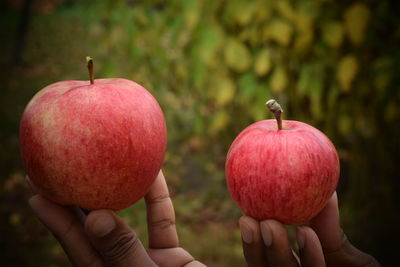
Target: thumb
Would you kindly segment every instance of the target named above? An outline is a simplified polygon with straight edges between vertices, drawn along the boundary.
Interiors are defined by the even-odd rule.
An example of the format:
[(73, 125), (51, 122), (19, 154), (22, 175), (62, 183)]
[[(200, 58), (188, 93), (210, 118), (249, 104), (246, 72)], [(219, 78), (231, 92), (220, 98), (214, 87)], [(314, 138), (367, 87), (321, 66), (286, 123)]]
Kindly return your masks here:
[(93, 247), (99, 252), (106, 266), (114, 266), (118, 267), (127, 266), (157, 266), (150, 258), (136, 234), (124, 221), (113, 212), (109, 210), (97, 210), (89, 213), (85, 222), (85, 230)]
[(322, 211), (314, 218), (310, 221), (310, 225), (317, 235), (320, 241), (324, 253), (326, 265), (329, 266), (381, 266), (372, 256), (361, 251), (351, 244), (342, 230), (340, 226), (339, 210), (338, 205), (338, 200), (336, 192), (335, 192)]

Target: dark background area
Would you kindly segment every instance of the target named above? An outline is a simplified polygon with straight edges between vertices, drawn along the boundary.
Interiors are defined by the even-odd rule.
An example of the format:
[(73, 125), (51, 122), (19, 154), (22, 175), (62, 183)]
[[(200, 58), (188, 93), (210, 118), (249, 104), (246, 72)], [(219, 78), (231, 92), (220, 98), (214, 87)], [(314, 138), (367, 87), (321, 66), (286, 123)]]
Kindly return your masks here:
[[(19, 120), (26, 104), (37, 91), (53, 82), (72, 79), (88, 80), (84, 56), (91, 55), (95, 61), (95, 78), (117, 77), (131, 79), (145, 86), (157, 99), (164, 110), (168, 127), (168, 149), (163, 169), (169, 185), (176, 211), (181, 244), (198, 259), (211, 266), (243, 266), (240, 233), (236, 224), (240, 213), (231, 200), (225, 184), (224, 165), (226, 153), (235, 136), (250, 123), (272, 117), (264, 108), (265, 101), (274, 96), (285, 109), (284, 118), (303, 121), (321, 129), (335, 144), (341, 160), (341, 175), (338, 190), (342, 227), (353, 244), (376, 257), (384, 266), (398, 266), (400, 178), (398, 171), (400, 156), (400, 7), (397, 1), (377, 1), (283, 0), (279, 1), (245, 0), (218, 1), (160, 0), (138, 1), (4, 0), (0, 2), (0, 221), (0, 266), (69, 266), (68, 262), (61, 248), (30, 210), (27, 201), (31, 193), (24, 180), (24, 171), (19, 158), (18, 135)], [(120, 213), (146, 242), (145, 209), (142, 201)]]

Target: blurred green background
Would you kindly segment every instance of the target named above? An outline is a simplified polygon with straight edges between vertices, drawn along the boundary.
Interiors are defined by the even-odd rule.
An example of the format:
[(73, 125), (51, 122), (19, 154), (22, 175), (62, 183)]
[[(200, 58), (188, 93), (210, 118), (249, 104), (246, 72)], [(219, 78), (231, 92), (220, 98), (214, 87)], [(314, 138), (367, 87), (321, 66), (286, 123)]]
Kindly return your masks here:
[[(338, 189), (342, 225), (350, 240), (359, 248), (373, 255), (386, 266), (394, 266), (398, 261), (399, 242), (398, 238), (400, 193), (399, 158), (400, 148), (400, 5), (397, 1), (269, 0), (198, 0), (112, 0), (94, 1), (60, 0), (6, 0), (1, 2), (0, 143), (0, 266), (69, 266), (68, 262), (61, 248), (33, 214), (27, 204), (30, 192), (24, 181), (24, 172), (19, 159), (18, 130), (20, 117), (26, 104), (37, 91), (49, 84), (60, 80), (88, 79), (84, 56), (89, 55), (95, 59), (95, 74), (96, 78), (121, 77), (133, 80), (145, 86), (158, 100), (164, 111), (168, 127), (168, 151), (163, 169), (169, 185), (175, 207), (181, 244), (198, 259), (211, 266), (244, 266), (237, 220), (241, 214), (231, 200), (225, 184), (224, 167), (226, 153), (232, 141), (240, 131), (253, 122), (272, 117), (264, 108), (265, 101), (274, 96), (284, 107), (286, 119), (300, 120), (319, 128), (335, 143), (341, 159), (341, 178)], [(143, 201), (120, 213), (146, 242), (145, 211)]]

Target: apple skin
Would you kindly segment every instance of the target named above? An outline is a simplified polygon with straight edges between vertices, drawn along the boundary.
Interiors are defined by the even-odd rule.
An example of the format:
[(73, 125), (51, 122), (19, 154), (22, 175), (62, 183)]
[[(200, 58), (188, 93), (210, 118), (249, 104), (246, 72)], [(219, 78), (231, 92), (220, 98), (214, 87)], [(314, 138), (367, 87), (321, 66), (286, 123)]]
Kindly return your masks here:
[(340, 169), (338, 156), (335, 148), (331, 141), (321, 132), (308, 124), (296, 121), (283, 120), (283, 130), (277, 130), (276, 120), (264, 120), (252, 124), (242, 131), (233, 142), (228, 152), (226, 162), (226, 177), (229, 190), (233, 199), (243, 213), (258, 220), (274, 219), (286, 224), (300, 224), (308, 221), (320, 212), (334, 192), (338, 182)]
[(34, 187), (41, 195), (57, 203), (64, 205), (76, 205), (88, 210), (99, 209), (119, 210), (128, 207), (146, 194), (161, 168), (166, 150), (167, 136), (166, 124), (163, 113), (158, 103), (146, 89), (135, 82), (124, 79), (96, 79), (93, 85), (87, 81), (63, 81), (52, 84), (39, 91), (28, 104), (22, 116), (20, 124), (20, 148), (22, 161)]

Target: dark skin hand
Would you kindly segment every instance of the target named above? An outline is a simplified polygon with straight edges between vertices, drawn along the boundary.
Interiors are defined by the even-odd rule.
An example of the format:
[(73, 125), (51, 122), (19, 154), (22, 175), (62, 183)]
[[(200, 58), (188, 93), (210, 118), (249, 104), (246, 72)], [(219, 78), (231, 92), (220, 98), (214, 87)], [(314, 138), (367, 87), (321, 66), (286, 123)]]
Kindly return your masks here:
[(65, 207), (56, 204), (39, 195), (33, 196), (29, 201), (32, 208), (41, 221), (53, 234), (62, 246), (72, 264), (76, 266), (111, 266), (119, 267), (138, 266), (193, 267), (206, 266), (197, 261), (185, 250), (179, 246), (179, 241), (175, 225), (175, 217), (174, 210), (164, 175), (160, 172), (145, 198), (147, 210), (149, 249), (145, 249), (135, 233), (117, 214), (110, 210), (96, 210), (85, 214), (78, 207)]
[(288, 238), (288, 234), (283, 224), (274, 220), (267, 220), (259, 222), (250, 217), (244, 216), (240, 218), (239, 223), (242, 235), (244, 254), (249, 267), (270, 266), (331, 266), (374, 267), (381, 266), (373, 257), (359, 250), (351, 244), (341, 229), (339, 221), (339, 214), (337, 194), (335, 192), (323, 210), (314, 218), (310, 221), (309, 226), (298, 226), (296, 229), (296, 236), (299, 249), (299, 255), (295, 254), (290, 245)]

